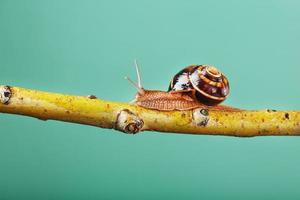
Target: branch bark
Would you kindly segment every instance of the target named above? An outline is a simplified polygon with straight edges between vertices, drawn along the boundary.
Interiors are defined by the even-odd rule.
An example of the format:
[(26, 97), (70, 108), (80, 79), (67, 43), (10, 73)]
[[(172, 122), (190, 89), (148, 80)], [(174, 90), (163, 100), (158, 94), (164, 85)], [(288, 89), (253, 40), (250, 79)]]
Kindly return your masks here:
[(7, 113), (30, 116), (43, 120), (57, 120), (95, 126), (103, 128), (115, 129), (127, 133), (136, 133), (142, 131), (152, 131), (206, 135), (219, 135), (245, 137), (256, 136), (300, 135), (300, 111), (252, 110), (212, 110), (204, 108), (198, 108), (193, 110), (183, 111), (161, 111), (146, 109), (139, 106), (124, 103), (114, 102), (97, 99), (93, 96), (84, 97), (67, 95), (33, 90), (16, 87), (0, 86), (0, 112)]

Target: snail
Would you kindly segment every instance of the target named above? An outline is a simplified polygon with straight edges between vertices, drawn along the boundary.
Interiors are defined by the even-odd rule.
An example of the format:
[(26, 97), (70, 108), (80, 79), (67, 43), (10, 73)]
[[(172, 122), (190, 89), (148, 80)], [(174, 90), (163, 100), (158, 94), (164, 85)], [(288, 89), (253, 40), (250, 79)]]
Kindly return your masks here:
[(216, 68), (216, 67), (208, 65), (191, 65), (186, 67), (175, 75), (171, 80), (168, 91), (152, 90), (148, 90), (144, 89), (141, 83), (141, 77), (139, 67), (135, 59), (135, 65), (138, 82), (136, 83), (129, 78), (125, 77), (137, 90), (136, 98), (131, 103), (145, 108), (163, 111), (182, 110), (189, 110), (197, 108), (204, 108), (214, 110), (236, 111), (238, 109), (222, 105), (218, 105), (226, 99), (229, 93), (229, 82), (225, 75)]

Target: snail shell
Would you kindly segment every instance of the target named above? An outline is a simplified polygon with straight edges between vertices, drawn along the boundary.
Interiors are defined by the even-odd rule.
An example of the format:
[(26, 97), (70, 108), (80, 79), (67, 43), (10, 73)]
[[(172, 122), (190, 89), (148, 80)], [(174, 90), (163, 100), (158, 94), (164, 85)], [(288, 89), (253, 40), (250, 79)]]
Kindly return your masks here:
[(190, 92), (194, 98), (195, 98), (200, 102), (206, 105), (215, 105), (219, 104), (225, 100), (229, 93), (229, 84), (228, 80), (224, 74), (219, 71), (216, 67), (208, 65), (192, 65), (185, 68), (175, 75), (171, 81), (169, 87), (168, 92), (180, 92), (178, 93), (185, 92)]

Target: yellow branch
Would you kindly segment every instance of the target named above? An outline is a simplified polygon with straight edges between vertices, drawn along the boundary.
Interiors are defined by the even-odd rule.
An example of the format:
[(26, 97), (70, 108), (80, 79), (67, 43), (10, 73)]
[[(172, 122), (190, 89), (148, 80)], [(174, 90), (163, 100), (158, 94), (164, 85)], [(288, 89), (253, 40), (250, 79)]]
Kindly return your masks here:
[(245, 110), (233, 111), (228, 111), (208, 110), (200, 108), (186, 111), (160, 111), (147, 109), (131, 104), (106, 101), (89, 97), (73, 96), (26, 89), (16, 87), (0, 86), (0, 112), (24, 115), (38, 118), (44, 120), (50, 119), (83, 124), (95, 126), (103, 128), (111, 128), (128, 133), (135, 133), (146, 130), (153, 131), (177, 133), (217, 135), (236, 136), (242, 137), (253, 136), (264, 136), (271, 135), (275, 136), (284, 135), (300, 135), (300, 111), (283, 111), (267, 110), (249, 111)]

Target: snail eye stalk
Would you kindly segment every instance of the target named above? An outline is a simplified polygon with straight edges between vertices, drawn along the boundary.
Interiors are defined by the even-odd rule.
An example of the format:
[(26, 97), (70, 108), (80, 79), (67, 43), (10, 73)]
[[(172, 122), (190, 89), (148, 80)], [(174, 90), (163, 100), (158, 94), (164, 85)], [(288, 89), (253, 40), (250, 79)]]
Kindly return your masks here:
[(140, 68), (138, 64), (136, 59), (135, 58), (134, 63), (136, 70), (137, 75), (138, 83), (139, 88), (142, 88), (141, 79)]
[(139, 94), (144, 94), (145, 92), (142, 86), (141, 82), (141, 78), (140, 74), (139, 65), (138, 66), (137, 61), (135, 58), (134, 63), (135, 67), (138, 81), (138, 83), (135, 82), (130, 79), (129, 77), (125, 76), (125, 79), (129, 81), (137, 90)]

